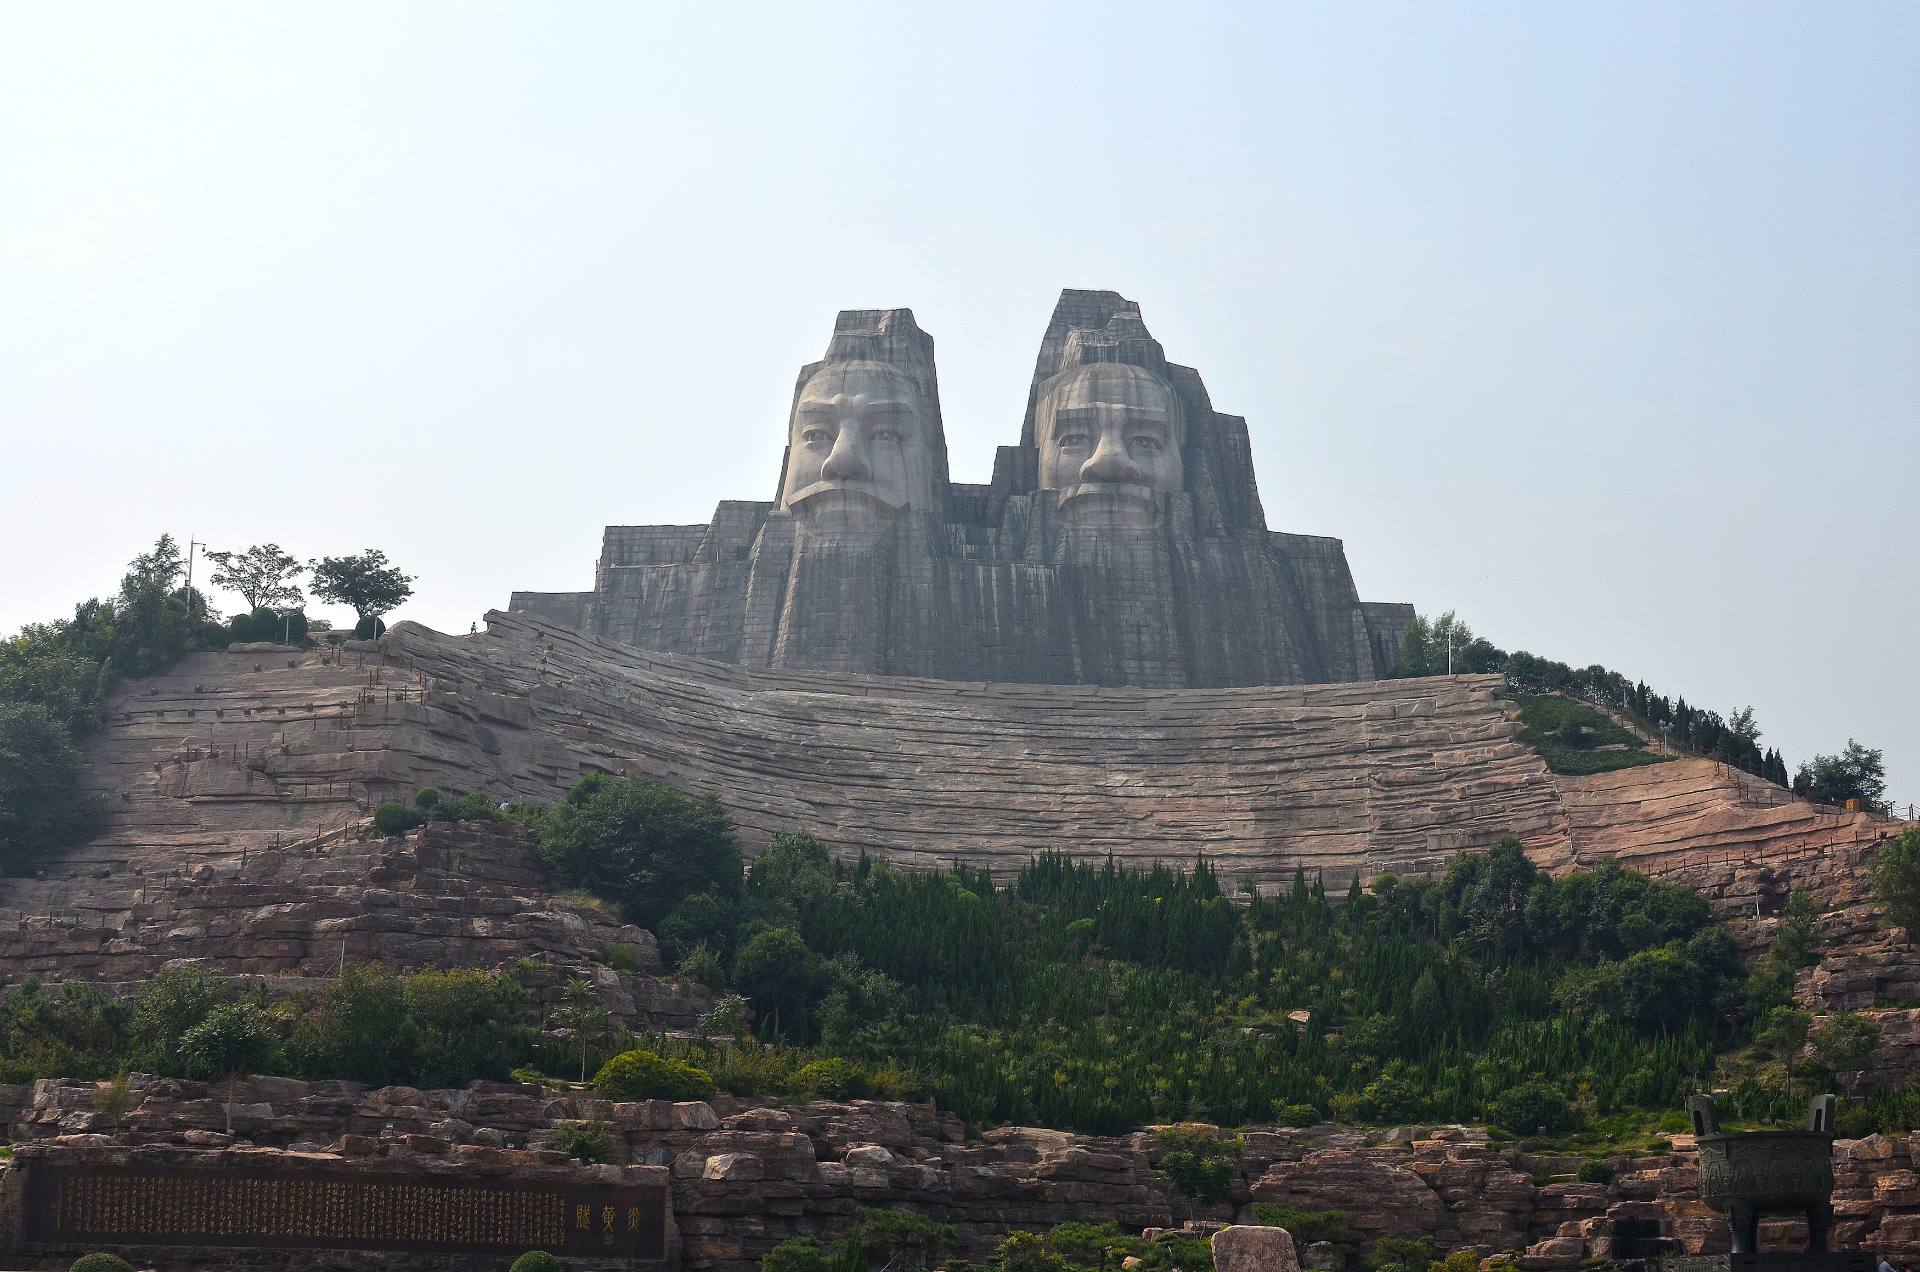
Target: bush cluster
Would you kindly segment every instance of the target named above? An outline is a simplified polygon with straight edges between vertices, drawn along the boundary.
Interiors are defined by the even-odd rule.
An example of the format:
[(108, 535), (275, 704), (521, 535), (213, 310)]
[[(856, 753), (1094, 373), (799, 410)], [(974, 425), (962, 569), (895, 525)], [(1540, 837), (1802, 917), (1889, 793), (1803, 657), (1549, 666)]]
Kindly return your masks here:
[[(593, 777), (550, 813), (533, 816), (550, 863), (636, 918), (642, 904), (677, 941), (685, 973), (746, 998), (753, 1010), (753, 1045), (652, 1041), (649, 1048), (707, 1071), (723, 1090), (797, 1098), (928, 1091), (971, 1121), (1040, 1124), (1104, 1132), (1169, 1122), (1502, 1120), (1529, 1133), (1624, 1109), (1672, 1107), (1719, 1052), (1739, 1040), (1752, 990), (1728, 937), (1698, 895), (1611, 865), (1554, 880), (1532, 865), (1516, 842), (1457, 858), (1443, 879), (1382, 879), (1337, 901), (1300, 871), (1289, 891), (1236, 905), (1204, 859), (1187, 871), (1037, 857), (1006, 887), (969, 868), (908, 874), (871, 859), (837, 862), (807, 834), (777, 835), (741, 880), (727, 881), (738, 853), (724, 815), (655, 782)], [(737, 1019), (712, 1032), (740, 1036)]]
[(272, 609), (260, 608), (245, 614), (234, 615), (227, 622), (227, 638), (234, 643), (264, 642), (277, 644), (284, 643), (298, 646), (306, 644), (309, 632), (307, 617), (303, 609), (284, 616)]
[(715, 1087), (712, 1075), (679, 1059), (663, 1057), (651, 1051), (636, 1049), (616, 1055), (604, 1063), (593, 1078), (593, 1088), (610, 1099), (623, 1102), (654, 1099), (701, 1100), (713, 1094)]
[(317, 991), (273, 1002), (258, 988), (200, 967), (164, 968), (129, 998), (117, 998), (86, 982), (69, 981), (51, 993), (32, 978), (0, 995), (0, 1082), (26, 1082), (49, 1076), (102, 1079), (130, 1070), (213, 1081), (236, 1071), (359, 1080), (374, 1085), (449, 1086), (480, 1078), (503, 1079), (535, 1051), (535, 1025), (525, 990), (508, 975), (457, 969), (398, 975), (377, 964), (350, 964)]
[(1237, 1160), (1242, 1143), (1237, 1139), (1222, 1139), (1208, 1133), (1175, 1128), (1160, 1132), (1161, 1156), (1154, 1165), (1155, 1171), (1171, 1180), (1184, 1195), (1204, 1201), (1217, 1201), (1223, 1198), (1229, 1185), (1237, 1176)]
[(444, 796), (435, 788), (424, 788), (417, 792), (411, 805), (394, 802), (383, 803), (376, 808), (373, 819), (375, 830), (383, 836), (394, 837), (432, 821), (500, 820), (502, 815), (487, 795), (477, 791), (458, 796)]

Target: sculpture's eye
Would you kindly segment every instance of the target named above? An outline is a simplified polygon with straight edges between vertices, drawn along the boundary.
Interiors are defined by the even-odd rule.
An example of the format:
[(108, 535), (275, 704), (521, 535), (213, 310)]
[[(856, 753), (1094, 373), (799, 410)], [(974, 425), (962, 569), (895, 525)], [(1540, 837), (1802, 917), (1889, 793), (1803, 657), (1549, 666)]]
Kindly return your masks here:
[(1088, 447), (1092, 442), (1089, 434), (1081, 432), (1073, 432), (1059, 438), (1058, 443), (1063, 449), (1074, 449)]
[(1129, 449), (1135, 452), (1146, 454), (1159, 454), (1163, 449), (1163, 443), (1157, 438), (1145, 435), (1137, 435), (1129, 440)]
[(898, 443), (901, 439), (901, 434), (896, 430), (889, 428), (875, 429), (870, 435), (872, 441), (879, 442), (887, 442)]
[(809, 428), (803, 432), (803, 440), (808, 446), (828, 445), (833, 439), (827, 430), (819, 428)]

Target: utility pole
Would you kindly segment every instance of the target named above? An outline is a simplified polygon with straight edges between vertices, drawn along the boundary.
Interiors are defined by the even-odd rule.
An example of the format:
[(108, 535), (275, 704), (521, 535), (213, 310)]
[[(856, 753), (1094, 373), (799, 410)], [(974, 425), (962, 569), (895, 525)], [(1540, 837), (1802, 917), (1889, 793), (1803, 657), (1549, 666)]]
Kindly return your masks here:
[(194, 557), (194, 552), (197, 547), (206, 545), (190, 537), (189, 550), (186, 573), (185, 587), (190, 593), (192, 584)]
[(1447, 636), (1448, 640), (1447, 649), (1448, 656), (1447, 667), (1447, 673), (1450, 677), (1453, 673), (1454, 637), (1454, 627), (1449, 623)]

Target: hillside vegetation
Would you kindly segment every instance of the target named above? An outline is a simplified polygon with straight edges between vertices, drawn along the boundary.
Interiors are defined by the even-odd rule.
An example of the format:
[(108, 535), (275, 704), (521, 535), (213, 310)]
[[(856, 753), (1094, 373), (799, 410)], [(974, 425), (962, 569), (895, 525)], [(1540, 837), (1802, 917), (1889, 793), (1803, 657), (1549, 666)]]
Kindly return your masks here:
[[(684, 973), (749, 1000), (765, 1050), (717, 1045), (666, 1047), (731, 1089), (775, 1088), (795, 1066), (833, 1057), (849, 1093), (872, 1074), (889, 1090), (926, 1089), (969, 1118), (1109, 1131), (1183, 1118), (1222, 1122), (1484, 1120), (1516, 1130), (1561, 1129), (1626, 1110), (1670, 1110), (1714, 1075), (1719, 1056), (1745, 1042), (1753, 1019), (1788, 1002), (1792, 970), (1811, 958), (1806, 931), (1793, 950), (1750, 973), (1698, 894), (1610, 865), (1556, 880), (1533, 867), (1514, 841), (1457, 860), (1442, 880), (1380, 880), (1334, 899), (1302, 873), (1280, 897), (1229, 896), (1210, 864), (1141, 870), (1041, 854), (1004, 887), (971, 869), (905, 874), (873, 859), (837, 864), (810, 835), (780, 835), (740, 878), (737, 851), (719, 807), (651, 781), (592, 777), (553, 810), (527, 810), (555, 870), (652, 923)], [(1736, 1115), (1762, 1116), (1792, 1099), (1754, 1072), (1740, 1072), (1732, 1101)]]

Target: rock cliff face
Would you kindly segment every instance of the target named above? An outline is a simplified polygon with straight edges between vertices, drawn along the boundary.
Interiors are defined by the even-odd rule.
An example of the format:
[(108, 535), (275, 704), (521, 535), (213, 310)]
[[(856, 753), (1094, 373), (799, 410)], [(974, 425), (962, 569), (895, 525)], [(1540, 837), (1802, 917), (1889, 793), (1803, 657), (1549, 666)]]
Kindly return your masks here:
[(846, 855), (868, 850), (910, 865), (967, 861), (1010, 874), (1038, 850), (1177, 862), (1203, 851), (1236, 878), (1281, 885), (1298, 865), (1340, 887), (1349, 877), (1440, 872), (1455, 853), (1516, 835), (1539, 863), (1557, 869), (1608, 857), (1706, 890), (1730, 917), (1772, 914), (1802, 884), (1836, 904), (1861, 897), (1870, 850), (1898, 824), (1764, 797), (1748, 778), (1708, 761), (1684, 760), (1582, 779), (1553, 776), (1516, 734), (1496, 677), (1465, 676), (1363, 683), (1189, 690), (985, 684), (752, 668), (643, 651), (521, 615), (492, 614), (485, 635), (454, 638), (402, 623), (378, 645), (333, 652), (202, 654), (112, 700), (89, 759), (110, 813), (105, 833), (52, 869), (54, 881), (0, 881), (0, 916), (42, 913), (70, 879), (102, 875), (121, 889), (322, 835), (422, 786), (548, 801), (592, 770), (658, 776), (721, 799), (738, 821), (750, 851), (772, 833), (807, 829)]
[(825, 357), (799, 373), (777, 500), (721, 503), (709, 525), (608, 527), (590, 592), (515, 592), (510, 608), (636, 646), (758, 666), (1008, 682), (1193, 687), (1368, 680), (1391, 672), (1413, 610), (1404, 604), (1361, 603), (1339, 539), (1269, 532), (1257, 490), (1245, 420), (1214, 411), (1198, 372), (1168, 362), (1132, 302), (1110, 291), (1064, 291), (1043, 337), (1019, 444), (1000, 448), (989, 485), (950, 483), (931, 342), (907, 309), (843, 311)]
[[(905, 1209), (954, 1225), (962, 1255), (981, 1260), (1012, 1230), (1046, 1231), (1061, 1222), (1114, 1220), (1127, 1230), (1183, 1227), (1201, 1235), (1224, 1224), (1252, 1222), (1255, 1203), (1344, 1212), (1362, 1252), (1384, 1237), (1430, 1237), (1443, 1249), (1522, 1253), (1527, 1272), (1578, 1268), (1582, 1259), (1726, 1252), (1730, 1242), (1725, 1220), (1698, 1202), (1697, 1159), (1689, 1136), (1675, 1135), (1668, 1149), (1612, 1159), (1612, 1185), (1570, 1182), (1576, 1160), (1525, 1154), (1491, 1143), (1478, 1127), (1434, 1127), (1364, 1131), (1329, 1127), (1246, 1131), (1223, 1201), (1186, 1198), (1154, 1169), (1165, 1148), (1152, 1131), (1107, 1138), (1009, 1126), (969, 1139), (959, 1121), (929, 1105), (858, 1102), (779, 1108), (755, 1101), (611, 1103), (592, 1097), (495, 1082), (444, 1092), (255, 1078), (234, 1092), (233, 1135), (225, 1133), (224, 1087), (135, 1077), (132, 1106), (110, 1140), (93, 1084), (53, 1082), (0, 1089), (0, 1120), (31, 1161), (49, 1156), (173, 1152), (219, 1161), (276, 1149), (305, 1154), (314, 1164), (376, 1164), (430, 1174), (458, 1170), (538, 1175), (565, 1170), (566, 1158), (542, 1148), (564, 1122), (597, 1117), (609, 1124), (620, 1158), (608, 1171), (666, 1170), (683, 1266), (696, 1272), (751, 1272), (770, 1248), (791, 1236), (837, 1237), (860, 1205)], [(1872, 1249), (1903, 1265), (1920, 1254), (1920, 1185), (1913, 1142), (1877, 1136), (1835, 1144), (1837, 1240), (1846, 1249)], [(1762, 1228), (1763, 1248), (1790, 1249), (1805, 1232), (1785, 1221)], [(275, 1267), (271, 1253), (256, 1264), (228, 1251), (226, 1267)]]

